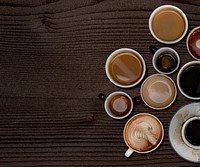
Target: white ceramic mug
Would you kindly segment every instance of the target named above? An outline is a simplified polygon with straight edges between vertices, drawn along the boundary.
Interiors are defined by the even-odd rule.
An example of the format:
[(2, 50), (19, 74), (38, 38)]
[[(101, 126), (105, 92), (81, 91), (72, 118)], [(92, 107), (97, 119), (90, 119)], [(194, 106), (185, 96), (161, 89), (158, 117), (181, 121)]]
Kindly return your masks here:
[[(185, 70), (191, 68), (189, 67), (198, 66), (200, 69), (200, 61), (191, 61), (182, 66), (178, 73), (177, 78), (177, 85), (180, 92), (186, 97), (193, 100), (200, 100), (200, 96), (198, 97), (194, 97), (190, 95), (187, 94), (184, 90), (181, 85), (181, 77), (183, 73)], [(196, 77), (200, 78), (197, 76), (196, 76)], [(188, 81), (191, 82), (193, 81)]]
[[(115, 91), (117, 92), (114, 92), (108, 95), (108, 96), (102, 93), (101, 93), (97, 96), (102, 100), (104, 101), (104, 108), (106, 112), (111, 118), (116, 119), (123, 119), (129, 116), (133, 110), (135, 105), (135, 104), (143, 102), (142, 101), (142, 100), (140, 96), (134, 97), (136, 98), (131, 98), (131, 96), (124, 92), (120, 91)], [(109, 106), (111, 101), (113, 98), (114, 97), (118, 95), (121, 95), (127, 97), (129, 100), (130, 104), (130, 108), (128, 112), (124, 115), (123, 116), (119, 116), (115, 114), (111, 111), (110, 106)]]
[[(155, 150), (159, 147), (162, 142), (164, 135), (164, 130), (163, 126), (161, 122), (158, 118), (151, 114), (147, 113), (141, 113), (139, 114), (133, 116), (133, 117), (129, 119), (125, 125), (123, 133), (124, 140), (127, 146), (129, 147), (125, 153), (126, 158), (127, 157), (130, 157), (132, 153), (136, 152), (139, 153), (149, 153)], [(132, 137), (131, 139), (134, 140), (132, 144), (130, 142), (130, 136)], [(141, 147), (144, 146), (144, 148), (141, 148), (141, 150), (135, 149), (141, 146)], [(134, 129), (132, 132), (131, 128), (133, 128), (130, 126), (134, 126), (133, 129)], [(145, 147), (145, 145), (147, 145), (146, 148)], [(149, 143), (148, 145), (146, 144)]]
[[(142, 56), (136, 51), (132, 49), (126, 48), (123, 48), (116, 50), (110, 54), (108, 58), (107, 59), (105, 67), (106, 74), (109, 80), (115, 85), (122, 88), (128, 88), (133, 87), (137, 85), (141, 82), (145, 75), (146, 71), (146, 65), (144, 60)], [(135, 56), (133, 57), (137, 57), (142, 65), (142, 69), (140, 70), (142, 70), (141, 75), (137, 81), (133, 83), (129, 84), (122, 84), (116, 81), (112, 78), (111, 71), (109, 69), (110, 64), (113, 59), (114, 58), (118, 55), (124, 53), (129, 53), (133, 55)], [(123, 64), (123, 66), (126, 66), (126, 64)], [(126, 73), (126, 70), (123, 72)]]
[[(174, 44), (178, 42), (183, 39), (183, 38), (186, 34), (188, 29), (188, 21), (186, 16), (182, 10), (175, 6), (171, 5), (163, 5), (159, 7), (154, 10), (151, 14), (149, 20), (149, 28), (150, 32), (155, 39), (160, 42), (166, 44)], [(183, 19), (185, 24), (184, 31), (181, 36), (177, 39), (169, 41), (160, 39), (154, 32), (152, 24), (153, 20), (157, 14), (165, 10), (172, 10), (176, 12), (181, 15), (181, 16)], [(170, 28), (166, 28), (169, 30), (170, 30)]]
[[(169, 47), (163, 47), (158, 49), (154, 46), (152, 45), (151, 44), (150, 49), (153, 54), (152, 63), (155, 70), (160, 73), (163, 74), (169, 75), (174, 73), (179, 68), (180, 62), (180, 58), (177, 52), (173, 49)], [(157, 62), (159, 57), (162, 55), (164, 55), (165, 54), (170, 54), (176, 62), (174, 63), (177, 63), (173, 65), (176, 66), (171, 70), (167, 72), (165, 72), (158, 68)]]
[(191, 124), (191, 121), (198, 120), (200, 121), (200, 117), (195, 116), (190, 118), (185, 122), (184, 122), (181, 132), (181, 134), (182, 138), (185, 143), (185, 144), (194, 149), (200, 149), (200, 146), (194, 145), (187, 140), (186, 138), (187, 138), (185, 134), (186, 133), (186, 129), (190, 122)]

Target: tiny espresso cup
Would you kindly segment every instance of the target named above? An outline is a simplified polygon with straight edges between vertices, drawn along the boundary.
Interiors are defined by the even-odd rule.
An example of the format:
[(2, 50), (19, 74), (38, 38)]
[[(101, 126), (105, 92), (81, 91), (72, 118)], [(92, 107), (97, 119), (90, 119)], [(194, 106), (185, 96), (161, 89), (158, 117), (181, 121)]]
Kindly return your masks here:
[(185, 121), (182, 127), (181, 133), (183, 141), (186, 142), (184, 143), (190, 147), (190, 148), (195, 149), (200, 149), (200, 135), (199, 131), (200, 127), (200, 117), (195, 116), (193, 117), (192, 117)]
[(149, 28), (150, 32), (155, 39), (160, 42), (166, 44), (173, 44), (178, 42), (186, 35), (188, 28), (188, 21), (186, 16), (182, 10), (175, 6), (171, 5), (164, 5), (155, 9), (150, 16), (149, 21)]
[(151, 45), (149, 48), (150, 50), (153, 54), (152, 63), (155, 70), (160, 73), (163, 74), (169, 75), (175, 72), (178, 68), (180, 64), (180, 58), (177, 52), (173, 49), (169, 47), (163, 47), (159, 49), (158, 50), (155, 46)]
[(189, 34), (187, 38), (186, 44), (187, 48), (188, 51), (193, 58), (197, 60), (200, 60), (200, 26), (199, 26), (195, 28), (189, 33)]
[(136, 98), (132, 98), (126, 93), (121, 91), (118, 91), (114, 92), (109, 95), (108, 96), (102, 93), (100, 93), (98, 97), (102, 100), (104, 101), (104, 107), (106, 112), (111, 118), (118, 119), (122, 119), (128, 117), (130, 115), (134, 108), (135, 104), (143, 102), (142, 101), (140, 97), (141, 96), (134, 97)]
[(125, 154), (126, 157), (130, 157), (133, 152), (142, 153), (149, 153), (153, 151), (158, 148), (162, 141), (164, 136), (164, 130), (163, 126), (161, 122), (158, 118), (151, 114), (145, 113), (141, 113), (136, 115), (129, 119), (125, 125), (123, 133), (124, 140), (127, 146), (129, 147)]
[(122, 88), (128, 88), (133, 87), (137, 85), (141, 82), (145, 75), (146, 71), (146, 65), (144, 60), (142, 56), (136, 51), (132, 49), (126, 48), (123, 48), (116, 50), (110, 54), (108, 58), (107, 59), (105, 67), (106, 74), (109, 80), (115, 85)]
[(194, 100), (200, 100), (200, 65), (200, 61), (191, 61), (182, 66), (182, 67), (179, 71), (177, 77), (177, 84), (178, 88), (183, 95), (188, 98)]

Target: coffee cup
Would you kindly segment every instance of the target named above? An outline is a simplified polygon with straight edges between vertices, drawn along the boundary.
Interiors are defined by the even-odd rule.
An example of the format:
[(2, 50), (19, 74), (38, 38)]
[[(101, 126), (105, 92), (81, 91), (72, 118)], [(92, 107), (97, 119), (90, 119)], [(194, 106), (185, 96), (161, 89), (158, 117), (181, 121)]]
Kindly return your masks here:
[(141, 97), (144, 103), (149, 107), (153, 109), (160, 110), (164, 109), (170, 106), (174, 102), (176, 98), (177, 92), (176, 86), (173, 80), (169, 77), (163, 74), (154, 74), (145, 79), (140, 89), (140, 91)]
[(180, 58), (177, 52), (173, 49), (169, 47), (163, 47), (159, 49), (158, 50), (155, 46), (151, 45), (149, 48), (152, 53), (154, 54), (152, 59), (152, 63), (155, 70), (160, 73), (163, 74), (169, 75), (175, 72), (178, 68), (180, 64)]
[(136, 51), (132, 49), (126, 48), (121, 48), (111, 53), (106, 62), (105, 68), (106, 74), (109, 80), (115, 85), (122, 88), (129, 88), (137, 85), (141, 82), (145, 75), (146, 71), (146, 67), (145, 62), (142, 56)]
[(188, 28), (188, 21), (186, 16), (182, 10), (175, 6), (171, 5), (164, 5), (155, 9), (150, 16), (149, 21), (149, 28), (150, 32), (155, 39), (160, 42), (166, 44), (173, 44), (178, 42), (186, 35)]
[(189, 34), (187, 38), (186, 44), (187, 48), (188, 51), (193, 58), (197, 60), (200, 60), (200, 26), (199, 26), (195, 28), (189, 33)]
[(135, 104), (143, 102), (142, 101), (140, 97), (140, 96), (133, 98), (126, 93), (121, 91), (117, 91), (108, 95), (108, 96), (102, 93), (100, 93), (98, 97), (102, 100), (104, 101), (104, 107), (106, 112), (111, 118), (118, 119), (122, 119), (128, 117), (130, 115), (134, 108)]
[(199, 131), (200, 127), (200, 117), (195, 116), (193, 117), (192, 117), (187, 120), (184, 123), (182, 127), (181, 134), (183, 140), (186, 145), (193, 149), (200, 149), (200, 135)]
[(145, 113), (141, 113), (136, 115), (129, 119), (125, 125), (123, 133), (124, 140), (127, 146), (128, 146), (128, 150), (124, 153), (126, 157), (130, 157), (133, 152), (142, 153), (149, 153), (153, 151), (158, 148), (162, 141), (164, 136), (164, 130), (163, 126), (161, 122), (158, 118), (151, 114)]
[(188, 98), (194, 100), (200, 100), (200, 76), (199, 78), (200, 70), (200, 61), (191, 61), (182, 66), (182, 67), (179, 71), (177, 77), (177, 84), (178, 88), (183, 95)]

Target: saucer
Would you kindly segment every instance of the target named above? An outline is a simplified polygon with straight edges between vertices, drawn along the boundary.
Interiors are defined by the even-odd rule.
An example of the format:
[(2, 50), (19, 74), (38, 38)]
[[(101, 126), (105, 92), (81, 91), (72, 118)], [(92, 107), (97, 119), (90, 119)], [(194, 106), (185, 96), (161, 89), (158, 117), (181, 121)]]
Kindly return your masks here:
[(171, 144), (171, 145), (178, 155), (184, 159), (189, 161), (191, 162), (200, 163), (200, 149), (194, 149), (186, 145), (183, 141), (181, 134), (181, 130), (184, 122), (190, 118), (196, 116), (200, 116), (200, 103), (191, 103), (189, 104), (184, 106), (179, 109), (175, 114), (172, 119), (170, 123), (169, 130), (169, 140)]

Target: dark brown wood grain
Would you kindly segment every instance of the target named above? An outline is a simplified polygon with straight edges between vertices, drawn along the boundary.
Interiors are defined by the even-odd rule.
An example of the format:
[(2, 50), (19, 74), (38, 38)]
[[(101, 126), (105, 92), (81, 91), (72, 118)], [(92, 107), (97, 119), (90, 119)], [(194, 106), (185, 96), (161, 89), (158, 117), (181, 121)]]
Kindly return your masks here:
[[(166, 45), (158, 43), (151, 35), (148, 28), (148, 19), (152, 11), (157, 7), (164, 4), (171, 4), (181, 8), (186, 14), (189, 20), (189, 31), (200, 24), (200, 2), (187, 0), (182, 1), (160, 0), (149, 1), (145, 0), (72, 0), (27, 0), (0, 0), (0, 163), (0, 167), (55, 166), (158, 166), (198, 166), (198, 164), (189, 163), (178, 156), (169, 144), (168, 131), (170, 121), (174, 114), (181, 106), (193, 102), (184, 97), (178, 92), (177, 99), (171, 107), (162, 111), (154, 111), (143, 104), (137, 105), (133, 114), (147, 112), (156, 115), (163, 123), (165, 131), (164, 141), (157, 150), (149, 154), (134, 154), (128, 159), (123, 156), (127, 148), (123, 140), (123, 128), (128, 118), (118, 121), (112, 119), (107, 116), (103, 108), (103, 102), (98, 99), (98, 93), (102, 92), (108, 94), (117, 90), (122, 90), (128, 93), (133, 97), (139, 95), (140, 85), (130, 89), (121, 89), (110, 83), (105, 74), (104, 68), (106, 59), (111, 52), (118, 48), (127, 47), (137, 50), (144, 58), (147, 65), (147, 76), (156, 73), (152, 66), (151, 61), (152, 56), (148, 48), (151, 44), (161, 47)], [(192, 59), (186, 49), (186, 36), (180, 43), (171, 46), (181, 55), (181, 66)], [(170, 75), (175, 82), (177, 73)]]

